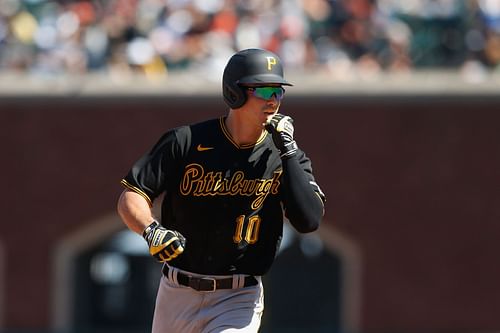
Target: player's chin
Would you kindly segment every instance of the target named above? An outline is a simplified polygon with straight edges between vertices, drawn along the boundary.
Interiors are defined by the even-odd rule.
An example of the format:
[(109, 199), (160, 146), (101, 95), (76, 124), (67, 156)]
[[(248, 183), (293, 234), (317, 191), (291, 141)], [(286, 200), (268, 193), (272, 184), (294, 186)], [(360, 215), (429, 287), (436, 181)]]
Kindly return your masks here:
[(264, 125), (270, 121), (273, 116), (278, 112), (276, 110), (272, 112), (266, 112), (264, 113), (265, 119), (263, 123)]

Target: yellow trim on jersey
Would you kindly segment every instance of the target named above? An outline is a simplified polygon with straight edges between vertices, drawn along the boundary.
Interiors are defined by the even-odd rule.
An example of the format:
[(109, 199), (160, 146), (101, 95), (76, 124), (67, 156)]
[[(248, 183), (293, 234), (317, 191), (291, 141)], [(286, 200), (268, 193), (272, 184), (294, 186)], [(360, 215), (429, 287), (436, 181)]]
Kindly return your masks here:
[(262, 143), (267, 135), (267, 131), (263, 130), (262, 134), (256, 142), (251, 144), (246, 144), (240, 145), (234, 141), (228, 129), (225, 124), (225, 117), (220, 117), (219, 120), (221, 128), (223, 133), (230, 142), (235, 146), (240, 149), (250, 148)]
[(324, 216), (325, 212), (325, 204), (324, 200), (318, 192), (315, 192), (315, 193), (319, 199), (322, 205), (323, 209), (322, 216)]
[(126, 188), (142, 196), (147, 202), (150, 207), (154, 206), (153, 205), (152, 201), (147, 194), (140, 189), (134, 186), (129, 183), (124, 179), (122, 179), (120, 183)]

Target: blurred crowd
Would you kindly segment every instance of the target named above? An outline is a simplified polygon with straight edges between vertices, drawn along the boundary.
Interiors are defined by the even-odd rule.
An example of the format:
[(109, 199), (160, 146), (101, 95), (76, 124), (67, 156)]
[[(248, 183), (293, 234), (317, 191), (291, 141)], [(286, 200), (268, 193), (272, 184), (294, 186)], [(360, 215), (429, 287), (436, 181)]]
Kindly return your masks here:
[(335, 73), (346, 68), (356, 68), (365, 71), (406, 71), (414, 69), (461, 69), (470, 66), (488, 71), (500, 68), (500, 0), (61, 0), (0, 0), (0, 71), (18, 71), (41, 75), (76, 74), (91, 72), (116, 73), (126, 71), (138, 71), (152, 77), (165, 75), (171, 71), (190, 69), (218, 73), (233, 52), (248, 47), (262, 47), (276, 52), (286, 64), (287, 68)]

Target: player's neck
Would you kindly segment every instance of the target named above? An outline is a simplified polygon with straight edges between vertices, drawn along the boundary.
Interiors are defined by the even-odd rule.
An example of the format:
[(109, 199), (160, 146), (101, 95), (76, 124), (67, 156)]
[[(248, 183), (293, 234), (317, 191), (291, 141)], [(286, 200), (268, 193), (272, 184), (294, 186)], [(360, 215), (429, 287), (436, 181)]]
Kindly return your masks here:
[(263, 134), (264, 129), (262, 125), (258, 124), (252, 124), (244, 117), (242, 112), (231, 110), (230, 111), (225, 121), (226, 128), (227, 128), (232, 138), (238, 145), (253, 144), (257, 142)]

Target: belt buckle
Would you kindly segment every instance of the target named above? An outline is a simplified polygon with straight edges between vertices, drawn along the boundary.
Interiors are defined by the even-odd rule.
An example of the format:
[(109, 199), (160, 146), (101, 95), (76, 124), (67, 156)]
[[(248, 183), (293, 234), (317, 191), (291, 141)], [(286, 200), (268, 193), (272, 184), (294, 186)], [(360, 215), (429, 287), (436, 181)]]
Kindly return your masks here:
[(191, 278), (189, 283), (192, 288), (198, 290), (198, 291), (209, 292), (215, 292), (216, 290), (216, 279), (212, 278), (207, 278), (204, 277), (200, 278), (194, 278), (196, 279)]

